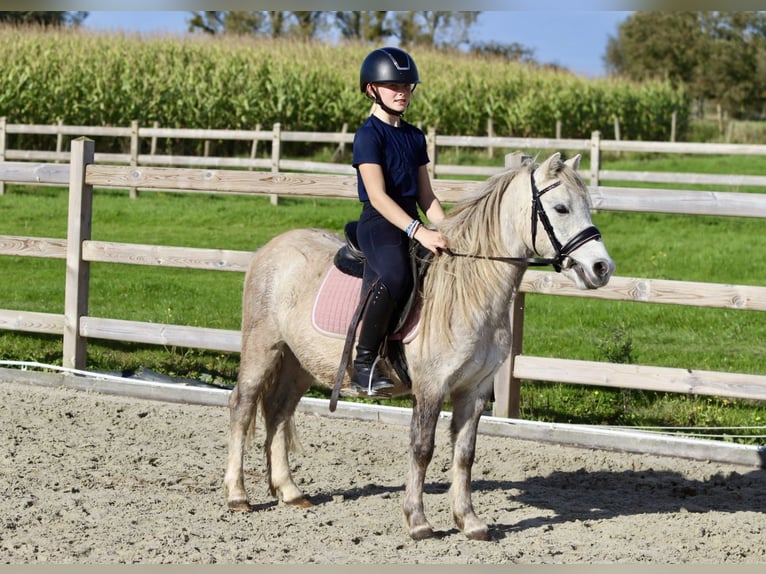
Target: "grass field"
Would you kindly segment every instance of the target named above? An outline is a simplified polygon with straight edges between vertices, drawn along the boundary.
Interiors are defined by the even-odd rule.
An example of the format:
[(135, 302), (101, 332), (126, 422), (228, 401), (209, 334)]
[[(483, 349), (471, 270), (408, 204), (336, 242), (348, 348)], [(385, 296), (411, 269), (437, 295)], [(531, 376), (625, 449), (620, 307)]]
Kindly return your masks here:
[[(753, 312), (578, 299), (549, 295), (529, 295), (526, 306), (524, 352), (533, 355), (748, 373), (763, 374), (766, 323), (761, 313)], [(340, 232), (344, 223), (358, 217), (358, 203), (346, 200), (281, 199), (278, 206), (270, 205), (268, 198), (147, 192), (132, 201), (124, 191), (96, 190), (94, 206), (93, 236), (95, 240), (245, 250), (255, 249), (283, 230), (298, 227), (322, 227)], [(766, 266), (766, 247), (760, 219), (609, 212), (596, 212), (594, 218), (617, 265), (617, 275), (764, 286), (763, 270)], [(535, 420), (643, 426), (706, 427), (757, 427), (749, 430), (709, 430), (713, 435), (766, 435), (766, 407), (763, 403), (569, 385), (528, 382), (522, 389), (522, 417)], [(231, 329), (240, 328), (242, 273), (155, 268), (132, 265), (91, 264), (90, 314), (94, 316)], [(89, 343), (89, 369), (117, 370), (147, 367), (170, 375), (207, 378), (231, 385), (236, 377), (239, 354), (93, 341)], [(0, 287), (0, 308), (63, 313), (65, 261), (5, 256), (0, 261), (4, 281)], [(66, 236), (66, 189), (10, 187), (0, 199), (0, 234), (60, 238)], [(640, 156), (610, 159), (609, 169), (735, 173), (758, 173), (758, 167), (741, 158), (674, 158), (656, 161)], [(0, 331), (0, 358), (61, 364), (61, 338)]]

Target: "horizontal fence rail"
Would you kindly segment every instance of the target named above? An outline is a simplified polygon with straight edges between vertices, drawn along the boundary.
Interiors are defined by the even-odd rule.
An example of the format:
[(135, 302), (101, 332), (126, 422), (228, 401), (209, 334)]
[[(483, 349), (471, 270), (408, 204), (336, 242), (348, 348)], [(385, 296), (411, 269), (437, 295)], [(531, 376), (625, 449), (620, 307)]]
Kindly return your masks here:
[[(0, 329), (59, 335), (64, 337), (64, 366), (84, 368), (86, 357), (86, 339), (91, 338), (238, 352), (241, 332), (237, 331), (91, 317), (81, 310), (87, 308), (87, 269), (90, 262), (102, 262), (241, 272), (245, 271), (253, 253), (248, 251), (190, 248), (94, 241), (88, 237), (90, 200), (88, 196), (94, 186), (267, 195), (356, 198), (356, 177), (342, 175), (109, 165), (98, 164), (92, 141), (80, 138), (72, 143), (71, 164), (44, 164), (25, 162), (0, 162), (0, 180), (37, 184), (68, 184), (71, 190), (69, 239), (0, 236), (0, 255), (55, 258), (68, 260), (65, 315), (7, 310), (0, 310)], [(691, 394), (704, 394), (766, 400), (766, 376), (534, 357), (521, 354), (520, 340), (508, 362), (502, 367), (496, 381), (496, 416), (518, 415), (518, 381), (526, 379), (653, 390)], [(766, 311), (766, 287), (649, 279), (614, 276), (604, 288), (582, 292), (554, 272), (528, 270), (524, 275), (519, 296), (521, 307), (526, 294), (548, 294), (656, 304), (686, 305), (737, 310)], [(749, 193), (709, 192), (589, 186), (594, 209), (618, 211), (643, 211), (766, 218), (766, 195)], [(478, 182), (436, 179), (433, 188), (442, 201), (455, 202), (477, 188)], [(766, 146), (747, 146), (760, 154)]]
[[(286, 131), (277, 123), (269, 130), (258, 127), (252, 130), (199, 129), (142, 126), (136, 120), (128, 127), (11, 124), (0, 116), (0, 162), (25, 161), (54, 162), (69, 162), (69, 152), (64, 143), (64, 136), (125, 138), (128, 142), (130, 153), (95, 153), (94, 160), (97, 164), (107, 163), (136, 166), (160, 166), (256, 169), (275, 172), (300, 171), (345, 175), (355, 175), (350, 162), (340, 163), (297, 160), (284, 157), (282, 142), (317, 143), (336, 144), (341, 151), (353, 143), (354, 134), (347, 132), (347, 126), (340, 132)], [(568, 150), (588, 155), (590, 159), (589, 173), (585, 174), (591, 186), (598, 186), (601, 181), (646, 182), (684, 184), (706, 184), (743, 187), (748, 186), (766, 186), (766, 176), (735, 176), (687, 173), (654, 173), (608, 170), (602, 167), (601, 152), (623, 152), (766, 156), (766, 145), (623, 141), (602, 139), (600, 132), (593, 132), (590, 139), (497, 137), (493, 136), (459, 136), (438, 134), (433, 127), (426, 130), (430, 162), (428, 167), (433, 178), (450, 176), (487, 177), (504, 170), (502, 162), (495, 166), (466, 166), (442, 164), (438, 150), (445, 148), (472, 148), (518, 150)], [(155, 153), (158, 138), (212, 141), (241, 141), (252, 143), (250, 157), (195, 156)], [(10, 149), (7, 145), (7, 136), (15, 134), (53, 136), (57, 138), (55, 151)], [(260, 142), (271, 144), (271, 157), (258, 159), (255, 152)], [(149, 154), (139, 152), (147, 139), (151, 142)], [(49, 184), (62, 185), (67, 181), (55, 180)], [(12, 178), (5, 178), (9, 182), (18, 182)]]

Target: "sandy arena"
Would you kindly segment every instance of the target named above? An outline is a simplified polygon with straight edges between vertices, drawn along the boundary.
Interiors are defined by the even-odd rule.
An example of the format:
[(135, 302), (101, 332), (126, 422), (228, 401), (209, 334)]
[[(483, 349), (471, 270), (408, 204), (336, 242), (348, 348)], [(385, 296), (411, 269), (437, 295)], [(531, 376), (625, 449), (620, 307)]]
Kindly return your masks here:
[(222, 483), (226, 452), (228, 412), (224, 407), (177, 404), (6, 382), (0, 383), (1, 472), (0, 477), (0, 563), (316, 563), (581, 564), (604, 563), (766, 563), (766, 470), (667, 457), (583, 449), (479, 435), (474, 473), (474, 505), (490, 526), (494, 542), (470, 542), (453, 526), (446, 494), (449, 484), (449, 446), (446, 432), (438, 431), (436, 451), (427, 479), (425, 506), (438, 537), (414, 543), (404, 529), (401, 505), (407, 465), (408, 431), (406, 427), (298, 413), (296, 420), (305, 453), (292, 456), (295, 477), (316, 506), (305, 510), (279, 504), (268, 495), (259, 432), (247, 458), (247, 483), (254, 513), (231, 513), (225, 506)]

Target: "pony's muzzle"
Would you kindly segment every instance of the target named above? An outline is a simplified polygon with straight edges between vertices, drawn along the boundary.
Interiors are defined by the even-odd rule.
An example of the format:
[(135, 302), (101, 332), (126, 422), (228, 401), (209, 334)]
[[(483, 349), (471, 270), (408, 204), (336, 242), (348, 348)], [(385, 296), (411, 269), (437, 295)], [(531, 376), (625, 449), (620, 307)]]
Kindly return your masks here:
[(609, 258), (601, 258), (589, 264), (584, 264), (570, 257), (564, 257), (561, 262), (561, 270), (571, 272), (578, 278), (579, 286), (586, 289), (595, 289), (605, 286), (608, 282), (615, 268), (614, 262)]
[(599, 260), (593, 264), (592, 268), (594, 276), (600, 279), (608, 279), (614, 271), (615, 265), (613, 261), (609, 260)]
[(606, 285), (615, 269), (615, 263), (610, 259), (600, 259), (592, 263), (589, 274), (591, 278), (589, 282), (591, 288), (597, 288)]

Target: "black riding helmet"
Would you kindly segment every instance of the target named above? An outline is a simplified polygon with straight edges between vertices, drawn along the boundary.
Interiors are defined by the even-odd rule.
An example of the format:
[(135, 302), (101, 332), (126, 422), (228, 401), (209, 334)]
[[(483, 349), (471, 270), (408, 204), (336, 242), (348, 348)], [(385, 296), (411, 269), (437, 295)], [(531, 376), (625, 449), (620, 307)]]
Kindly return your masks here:
[[(366, 88), (369, 83), (396, 83), (413, 84), (413, 91), (416, 84), (420, 83), (417, 68), (414, 61), (408, 53), (398, 48), (392, 47), (384, 47), (373, 51), (364, 59), (360, 71), (360, 91), (368, 96)], [(392, 110), (383, 104), (379, 95), (376, 91), (374, 101), (388, 112), (397, 115), (402, 115)]]

